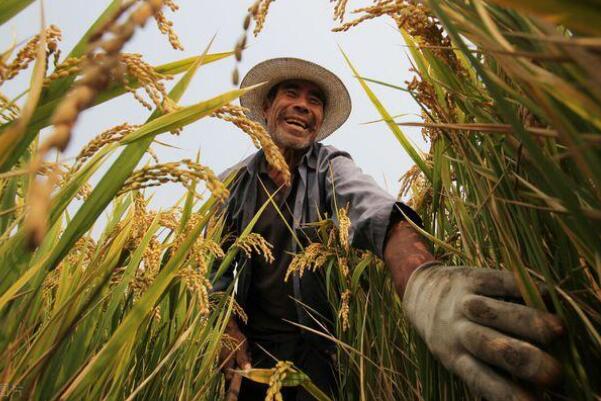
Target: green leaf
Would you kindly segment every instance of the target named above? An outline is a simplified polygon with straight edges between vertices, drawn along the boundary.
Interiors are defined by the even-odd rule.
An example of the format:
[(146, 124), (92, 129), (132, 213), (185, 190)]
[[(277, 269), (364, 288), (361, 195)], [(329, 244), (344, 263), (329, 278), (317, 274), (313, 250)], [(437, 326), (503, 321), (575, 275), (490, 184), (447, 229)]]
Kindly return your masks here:
[(361, 77), (361, 76), (352, 64), (342, 49), (340, 49), (347, 63), (364, 90), (370, 100), (374, 105), (382, 117), (401, 145), (415, 163), (423, 171), (427, 178), (431, 180), (432, 174), (431, 169), (426, 164), (417, 151), (410, 142), (400, 128), (396, 124), (393, 119), (373, 92)]
[[(147, 132), (146, 137), (130, 144), (126, 147), (83, 204), (67, 227), (58, 244), (54, 247), (49, 259), (47, 268), (53, 269), (71, 247), (92, 225), (121, 188), (123, 183), (141, 159), (152, 142), (154, 137)], [(30, 253), (26, 252), (23, 230), (20, 230), (17, 234), (0, 246), (0, 257), (12, 265), (14, 271), (18, 272), (21, 267), (29, 261)], [(202, 63), (202, 55), (192, 62), (186, 75), (170, 92), (170, 98), (176, 102), (180, 99), (188, 85), (191, 77)], [(215, 98), (199, 104), (206, 104), (204, 109), (196, 105), (196, 117), (208, 114), (223, 104), (215, 103)], [(59, 209), (65, 207), (65, 194), (61, 192), (60, 197), (50, 214), (50, 218), (57, 218), (61, 213), (56, 213)], [(156, 111), (150, 117), (150, 121), (160, 114)], [(173, 119), (162, 120), (170, 124), (174, 123)], [(230, 101), (227, 96), (221, 100)], [(190, 119), (190, 114), (185, 116)]]
[(35, 0), (2, 0), (0, 3), (0, 25), (2, 25), (30, 5)]
[[(118, 192), (127, 178), (134, 169), (156, 135), (174, 128), (179, 128), (197, 120), (211, 113), (218, 108), (230, 102), (250, 89), (236, 90), (214, 98), (153, 119), (125, 139), (125, 143), (132, 142), (124, 150), (108, 171), (103, 177), (67, 227), (59, 243), (55, 248), (49, 261), (48, 268), (53, 269), (70, 247), (89, 228)], [(188, 73), (182, 80), (182, 83), (177, 85), (170, 94), (174, 101), (178, 101), (190, 82), (190, 77)], [(195, 62), (190, 68), (190, 74), (194, 74), (201, 62)]]
[(600, 4), (586, 1), (575, 2), (560, 0), (546, 0), (542, 2), (534, 0), (492, 0), (492, 2), (527, 13), (542, 17), (554, 25), (563, 25), (577, 32), (583, 33), (595, 36), (601, 36), (601, 26), (599, 22), (601, 18)]
[(194, 105), (188, 106), (167, 114), (160, 116), (139, 128), (139, 129), (129, 134), (121, 140), (121, 144), (128, 144), (139, 140), (143, 138), (152, 137), (157, 135), (192, 123), (212, 113), (212, 112), (236, 99), (243, 94), (259, 85), (241, 89), (236, 89), (206, 101), (200, 102)]
[[(67, 58), (72, 57), (76, 58), (84, 55), (88, 49), (90, 36), (101, 28), (105, 23), (111, 19), (114, 14), (118, 11), (122, 4), (122, 0), (112, 0), (105, 9), (84, 34), (77, 43), (68, 55)], [(76, 76), (69, 76), (52, 82), (45, 92), (42, 102), (45, 103), (52, 99), (62, 98), (70, 87), (76, 78)]]
[(216, 198), (212, 197), (203, 205), (201, 213), (204, 216), (190, 232), (178, 249), (174, 256), (170, 258), (168, 262), (155, 278), (152, 284), (134, 305), (125, 318), (102, 348), (81, 370), (61, 395), (60, 400), (78, 399), (88, 386), (93, 386), (99, 376), (108, 371), (125, 345), (136, 337), (140, 325), (152, 310), (161, 296), (162, 296), (177, 273), (177, 269), (183, 261), (193, 242), (197, 240), (212, 214), (207, 212), (215, 205)]
[[(71, 87), (70, 84), (60, 90), (49, 92), (41, 99), (31, 118), (30, 124), (24, 135), (16, 145), (13, 152), (9, 153), (6, 159), (0, 165), (0, 172), (8, 171), (19, 159), (25, 150), (37, 135), (40, 130), (50, 124), (50, 118), (55, 109)], [(156, 71), (168, 76), (172, 76), (177, 75), (191, 68), (201, 58), (200, 65), (205, 65), (225, 58), (233, 54), (233, 52), (222, 53), (210, 54), (186, 58), (180, 60), (155, 67)], [(98, 94), (93, 104), (90, 108), (108, 101), (127, 93), (122, 83), (118, 83), (111, 86)], [(130, 84), (131, 88), (138, 88), (140, 85), (138, 81), (132, 78)], [(12, 123), (7, 123), (0, 126), (0, 132), (4, 131), (10, 127)], [(170, 98), (175, 99), (171, 93)]]

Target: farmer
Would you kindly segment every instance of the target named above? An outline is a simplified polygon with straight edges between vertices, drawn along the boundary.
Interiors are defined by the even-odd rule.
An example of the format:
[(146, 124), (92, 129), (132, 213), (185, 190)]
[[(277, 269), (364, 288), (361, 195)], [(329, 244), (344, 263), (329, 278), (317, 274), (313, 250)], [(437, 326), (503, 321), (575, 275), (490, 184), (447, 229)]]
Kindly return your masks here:
[[(558, 362), (533, 344), (544, 345), (562, 333), (562, 323), (554, 316), (507, 300), (521, 296), (511, 273), (496, 270), (445, 266), (435, 261), (426, 243), (407, 219), (418, 225), (422, 222), (413, 210), (393, 198), (355, 165), (349, 154), (319, 142), (339, 128), (350, 114), (351, 101), (345, 86), (336, 75), (316, 64), (295, 58), (279, 58), (265, 61), (252, 68), (242, 81), (241, 87), (269, 82), (241, 97), (241, 105), (248, 108), (248, 117), (263, 124), (284, 156), (290, 168), (291, 180), (287, 186), (282, 174), (268, 164), (262, 149), (226, 172), (235, 174), (227, 207), (226, 229), (238, 236), (272, 193), (279, 212), (270, 202), (252, 230), (272, 244), (275, 261), (269, 262), (260, 254), (237, 262), (236, 298), (249, 317), (246, 325), (232, 318), (225, 331), (241, 345), (233, 354), (224, 347), (222, 353), (227, 378), (232, 377), (229, 369), (272, 368), (277, 360), (291, 360), (325, 392), (332, 394), (335, 386), (332, 358), (335, 344), (311, 330), (301, 329), (299, 325), (321, 332), (331, 328), (331, 318), (321, 273), (308, 271), (301, 277), (296, 273), (289, 281), (283, 280), (293, 255), (301, 250), (298, 242), (308, 244), (313, 236), (305, 224), (318, 221), (322, 215), (336, 216), (335, 203), (339, 208), (347, 206), (351, 224), (349, 235), (352, 246), (371, 251), (385, 261), (406, 314), (431, 351), (445, 367), (465, 381), (474, 391), (490, 401), (534, 399), (527, 390), (508, 378), (507, 372), (521, 380), (549, 386), (560, 374)], [(266, 386), (243, 379), (239, 401), (265, 399)], [(288, 388), (283, 390), (285, 400), (308, 400), (313, 398), (302, 389)], [(218, 291), (228, 288), (235, 278), (233, 266), (214, 286)]]

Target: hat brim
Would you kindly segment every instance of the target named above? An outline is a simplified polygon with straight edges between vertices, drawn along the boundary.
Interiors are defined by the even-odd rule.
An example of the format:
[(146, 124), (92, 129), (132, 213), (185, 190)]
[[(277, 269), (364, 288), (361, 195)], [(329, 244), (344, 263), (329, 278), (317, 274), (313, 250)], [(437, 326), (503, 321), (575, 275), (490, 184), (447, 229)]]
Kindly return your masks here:
[(277, 58), (264, 61), (256, 65), (245, 75), (239, 87), (243, 88), (264, 82), (268, 83), (246, 93), (240, 97), (240, 104), (248, 110), (247, 117), (264, 125), (267, 125), (263, 116), (263, 105), (269, 91), (273, 86), (287, 80), (297, 79), (311, 81), (320, 87), (324, 93), (326, 100), (324, 111), (324, 119), (320, 129), (316, 136), (317, 141), (323, 140), (337, 129), (347, 120), (351, 110), (351, 101), (350, 96), (344, 84), (334, 73), (314, 63), (305, 60), (294, 58)]

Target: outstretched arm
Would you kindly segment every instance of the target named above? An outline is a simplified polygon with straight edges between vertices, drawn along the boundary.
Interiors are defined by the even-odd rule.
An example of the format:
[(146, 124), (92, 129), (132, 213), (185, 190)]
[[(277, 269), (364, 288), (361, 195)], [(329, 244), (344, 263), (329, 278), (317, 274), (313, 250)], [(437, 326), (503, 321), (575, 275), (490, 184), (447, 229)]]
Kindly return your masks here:
[(434, 261), (434, 257), (430, 252), (426, 243), (421, 235), (413, 228), (409, 222), (404, 220), (393, 224), (389, 229), (385, 242), (384, 253), (384, 260), (386, 265), (390, 271), (397, 293), (402, 299), (409, 278), (415, 269), (426, 263)]

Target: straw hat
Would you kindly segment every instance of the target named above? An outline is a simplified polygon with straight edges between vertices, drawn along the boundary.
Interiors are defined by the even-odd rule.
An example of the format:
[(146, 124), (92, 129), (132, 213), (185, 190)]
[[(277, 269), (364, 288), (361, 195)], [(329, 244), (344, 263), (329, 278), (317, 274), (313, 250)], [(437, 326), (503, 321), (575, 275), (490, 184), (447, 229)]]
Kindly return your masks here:
[(244, 94), (240, 99), (240, 105), (250, 110), (246, 113), (249, 118), (266, 126), (265, 120), (263, 116), (263, 105), (269, 91), (274, 86), (284, 81), (294, 79), (300, 79), (313, 82), (321, 88), (326, 98), (324, 113), (324, 118), (321, 128), (316, 137), (316, 141), (320, 141), (328, 136), (341, 126), (349, 116), (351, 109), (351, 102), (349, 94), (344, 84), (334, 73), (314, 63), (305, 60), (294, 58), (274, 58), (262, 62), (253, 67), (244, 77), (240, 86), (243, 88), (267, 81), (268, 83)]

